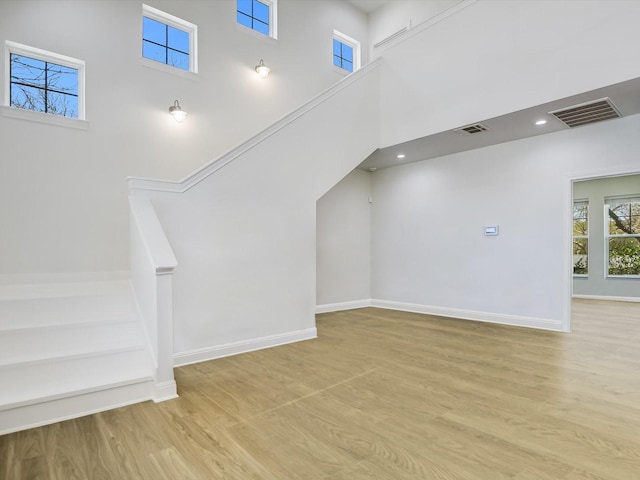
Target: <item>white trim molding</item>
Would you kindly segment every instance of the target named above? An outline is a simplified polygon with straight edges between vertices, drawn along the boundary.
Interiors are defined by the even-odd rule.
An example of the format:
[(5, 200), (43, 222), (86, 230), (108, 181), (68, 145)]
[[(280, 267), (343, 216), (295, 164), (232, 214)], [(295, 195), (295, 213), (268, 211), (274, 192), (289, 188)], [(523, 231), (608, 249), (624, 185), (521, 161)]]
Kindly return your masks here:
[(319, 305), (316, 306), (316, 314), (327, 313), (332, 312), (349, 310), (368, 307), (372, 306), (372, 299), (363, 299), (361, 300), (349, 301), (329, 304)]
[(629, 297), (615, 296), (595, 295), (573, 294), (572, 298), (578, 299), (597, 300), (612, 301), (625, 302), (640, 303), (640, 297)]
[(247, 340), (180, 352), (174, 354), (174, 367), (187, 365), (249, 352), (273, 347), (317, 338), (317, 329), (314, 327), (306, 329)]
[(178, 398), (177, 389), (177, 385), (174, 379), (173, 381), (159, 382), (154, 384), (152, 400), (156, 403), (162, 402), (168, 400)]
[(515, 326), (554, 331), (563, 331), (563, 324), (561, 320), (548, 319), (496, 313), (451, 308), (407, 303), (384, 300), (372, 299), (372, 305), (373, 307), (447, 317), (468, 320)]
[(157, 191), (173, 193), (184, 193), (217, 171), (229, 164), (233, 161), (283, 129), (297, 119), (301, 117), (331, 98), (353, 83), (375, 71), (380, 67), (380, 61), (375, 61), (364, 66), (359, 70), (348, 76), (333, 86), (321, 93), (299, 108), (288, 114), (264, 130), (237, 147), (225, 153), (181, 180), (177, 182), (135, 177), (127, 177), (126, 181), (130, 192), (136, 190)]

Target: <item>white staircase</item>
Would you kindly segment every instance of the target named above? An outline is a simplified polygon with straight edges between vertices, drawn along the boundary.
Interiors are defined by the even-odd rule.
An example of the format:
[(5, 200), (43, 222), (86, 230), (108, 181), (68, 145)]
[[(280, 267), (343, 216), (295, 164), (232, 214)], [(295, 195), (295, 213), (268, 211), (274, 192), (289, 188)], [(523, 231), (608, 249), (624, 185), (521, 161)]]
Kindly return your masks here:
[(0, 434), (88, 414), (152, 398), (155, 369), (129, 281), (102, 282), (0, 287)]

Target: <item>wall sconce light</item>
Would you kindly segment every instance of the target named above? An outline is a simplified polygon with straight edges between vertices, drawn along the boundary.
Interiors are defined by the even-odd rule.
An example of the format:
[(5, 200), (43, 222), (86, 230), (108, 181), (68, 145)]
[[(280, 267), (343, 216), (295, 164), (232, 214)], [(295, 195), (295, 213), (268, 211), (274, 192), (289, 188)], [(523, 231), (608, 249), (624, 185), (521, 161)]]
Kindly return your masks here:
[(178, 123), (182, 122), (185, 118), (187, 114), (187, 112), (181, 109), (180, 105), (178, 101), (178, 100), (174, 100), (174, 105), (169, 107), (169, 112)]
[(265, 78), (269, 75), (270, 69), (269, 67), (265, 65), (263, 59), (261, 59), (258, 65), (255, 66), (255, 70), (261, 78)]

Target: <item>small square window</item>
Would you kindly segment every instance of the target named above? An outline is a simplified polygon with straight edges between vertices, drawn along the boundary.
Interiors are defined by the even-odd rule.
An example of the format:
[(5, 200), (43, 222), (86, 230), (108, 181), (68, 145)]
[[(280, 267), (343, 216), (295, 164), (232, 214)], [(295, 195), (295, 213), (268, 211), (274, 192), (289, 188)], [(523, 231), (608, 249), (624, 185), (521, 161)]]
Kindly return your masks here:
[(256, 31), (264, 35), (276, 38), (276, 33), (275, 25), (276, 17), (275, 13), (276, 5), (276, 0), (237, 0), (237, 23)]
[(7, 103), (10, 107), (76, 119), (84, 119), (84, 62), (79, 60), (57, 54), (7, 41), (6, 47), (9, 63), (9, 74), (7, 80)]
[(193, 24), (143, 4), (142, 45), (142, 57), (180, 69), (191, 72), (197, 73), (196, 42), (197, 26)]
[(360, 44), (358, 41), (339, 32), (334, 30), (333, 45), (333, 65), (350, 73), (360, 68)]

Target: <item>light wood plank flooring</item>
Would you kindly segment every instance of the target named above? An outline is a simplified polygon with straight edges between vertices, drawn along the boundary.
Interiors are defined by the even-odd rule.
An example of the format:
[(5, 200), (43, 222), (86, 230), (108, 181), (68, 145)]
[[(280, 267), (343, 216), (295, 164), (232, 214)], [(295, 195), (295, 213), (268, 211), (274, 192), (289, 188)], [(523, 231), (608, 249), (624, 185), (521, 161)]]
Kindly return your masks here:
[(304, 479), (394, 479), (640, 480), (640, 304), (575, 300), (573, 334), (562, 334), (369, 308), (318, 316), (319, 339), (176, 369), (180, 398), (160, 404), (145, 403), (0, 437), (0, 479), (263, 479), (267, 480)]

